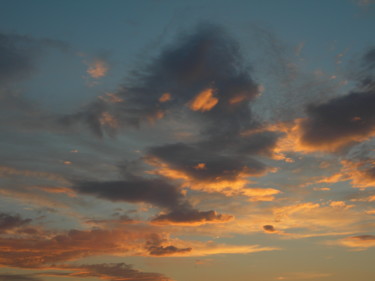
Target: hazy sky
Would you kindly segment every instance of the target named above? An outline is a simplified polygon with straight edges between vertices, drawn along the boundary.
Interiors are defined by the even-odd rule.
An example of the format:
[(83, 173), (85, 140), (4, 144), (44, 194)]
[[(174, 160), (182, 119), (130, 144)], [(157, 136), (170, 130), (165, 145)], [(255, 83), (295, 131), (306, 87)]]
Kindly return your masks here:
[(288, 0), (244, 1), (100, 0), (0, 0), (0, 281), (253, 281), (294, 280), (332, 281), (375, 280), (374, 260), (375, 255), (375, 2), (371, 0)]

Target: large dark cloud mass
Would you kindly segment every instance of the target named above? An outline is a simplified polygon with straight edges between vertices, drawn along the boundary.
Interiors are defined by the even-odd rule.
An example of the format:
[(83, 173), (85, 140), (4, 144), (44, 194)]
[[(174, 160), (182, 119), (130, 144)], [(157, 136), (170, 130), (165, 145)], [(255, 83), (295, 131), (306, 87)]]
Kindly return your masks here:
[(213, 211), (199, 211), (192, 207), (180, 190), (176, 186), (172, 185), (165, 180), (158, 178), (153, 178), (147, 179), (135, 177), (130, 180), (107, 182), (81, 182), (76, 184), (73, 188), (77, 191), (84, 194), (91, 194), (103, 199), (107, 199), (111, 201), (120, 201), (134, 203), (141, 203), (139, 202), (149, 203), (168, 211), (168, 213), (155, 217), (153, 221), (160, 224), (165, 223), (194, 223), (217, 222), (224, 222), (229, 220), (232, 216), (217, 214)]
[[(249, 74), (249, 70), (243, 63), (238, 45), (222, 28), (209, 24), (202, 24), (192, 33), (184, 34), (174, 43), (165, 48), (151, 63), (134, 73), (125, 86), (115, 94), (125, 100), (122, 102), (109, 104), (104, 101), (97, 101), (78, 113), (63, 118), (63, 122), (70, 124), (80, 121), (88, 125), (96, 135), (102, 136), (105, 126), (99, 122), (104, 111), (110, 112), (122, 125), (138, 126), (144, 121), (161, 118), (167, 114), (171, 114), (174, 109), (181, 110), (189, 107), (202, 91), (212, 89), (211, 97), (207, 97), (206, 103), (217, 102), (210, 110), (202, 110), (199, 106), (191, 111), (203, 121), (206, 132), (217, 136), (225, 134), (235, 134), (239, 131), (248, 127), (252, 122), (250, 109), (247, 103), (258, 94), (258, 88)], [(161, 98), (167, 93), (168, 98)]]
[(321, 104), (311, 104), (307, 106), (307, 117), (301, 124), (301, 142), (309, 146), (327, 148), (330, 150), (337, 150), (354, 143), (360, 142), (369, 138), (375, 135), (375, 84), (374, 80), (375, 58), (375, 49), (373, 48), (365, 53), (360, 61), (360, 68), (353, 77), (359, 82), (357, 89), (346, 95), (337, 97)]
[(164, 208), (172, 209), (180, 205), (184, 201), (184, 197), (176, 187), (161, 179), (146, 179), (136, 178), (138, 179), (108, 182), (82, 182), (74, 186), (75, 190), (81, 193), (96, 195), (97, 197), (114, 201), (122, 201), (134, 203), (145, 202)]
[(302, 124), (302, 142), (315, 146), (334, 145), (338, 142), (338, 146), (346, 145), (354, 141), (358, 141), (369, 136), (374, 134), (375, 126), (375, 88), (362, 92), (354, 92), (346, 96), (336, 98), (331, 100), (324, 104), (318, 105), (312, 105), (307, 108), (308, 118)]
[[(231, 155), (220, 155), (220, 147), (215, 147), (211, 145), (202, 143), (196, 144), (191, 144), (177, 143), (156, 147), (150, 148), (149, 152), (149, 156), (157, 158), (168, 164), (171, 168), (182, 171), (195, 180), (208, 181), (212, 181), (218, 179), (219, 177), (224, 180), (234, 180), (245, 168), (247, 173), (256, 175), (265, 171), (266, 166), (260, 162), (253, 159), (248, 159), (237, 154)], [(200, 163), (204, 164), (204, 167), (198, 168)]]

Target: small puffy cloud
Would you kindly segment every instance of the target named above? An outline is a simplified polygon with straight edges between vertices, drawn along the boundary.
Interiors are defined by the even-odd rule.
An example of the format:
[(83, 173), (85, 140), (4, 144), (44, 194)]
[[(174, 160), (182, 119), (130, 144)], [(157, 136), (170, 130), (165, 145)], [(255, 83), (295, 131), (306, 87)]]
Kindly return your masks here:
[(273, 225), (264, 225), (263, 228), (264, 231), (268, 233), (272, 233), (276, 232), (276, 230)]
[(203, 112), (211, 110), (218, 102), (218, 98), (214, 97), (214, 90), (212, 89), (207, 89), (205, 90), (204, 90), (195, 97), (194, 98), (189, 104), (189, 108), (194, 111), (199, 111)]
[(109, 65), (107, 61), (102, 58), (94, 58), (90, 63), (89, 61), (88, 66), (87, 73), (93, 78), (98, 79), (103, 77), (107, 75), (107, 73), (109, 70)]

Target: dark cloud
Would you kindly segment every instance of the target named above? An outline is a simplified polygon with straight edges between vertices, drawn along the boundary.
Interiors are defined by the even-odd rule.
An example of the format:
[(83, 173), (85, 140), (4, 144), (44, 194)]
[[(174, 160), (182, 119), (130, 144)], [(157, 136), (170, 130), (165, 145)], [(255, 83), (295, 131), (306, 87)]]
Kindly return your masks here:
[(145, 202), (164, 208), (172, 209), (182, 204), (185, 198), (177, 188), (164, 180), (154, 178), (150, 179), (134, 178), (135, 179), (129, 180), (106, 182), (81, 182), (73, 186), (75, 190), (81, 193), (94, 195), (100, 198), (107, 199), (113, 201), (122, 201), (134, 203)]
[(5, 84), (15, 80), (21, 79), (27, 77), (34, 69), (35, 58), (37, 51), (33, 43), (28, 37), (15, 35), (5, 34), (0, 34), (0, 83)]
[(361, 236), (356, 236), (351, 237), (349, 238), (359, 240), (366, 241), (375, 241), (375, 235), (359, 235)]
[(167, 256), (180, 253), (186, 253), (191, 251), (193, 249), (191, 248), (178, 248), (174, 246), (170, 245), (171, 246), (151, 246), (148, 248), (150, 255), (157, 256)]
[(362, 92), (353, 92), (348, 95), (336, 98), (331, 100), (326, 103), (317, 105), (310, 105), (307, 109), (308, 118), (301, 123), (302, 138), (301, 139), (302, 143), (311, 146), (322, 147), (326, 146), (338, 149), (353, 142), (359, 142), (375, 134), (375, 113), (374, 109), (375, 101), (375, 88)]
[(12, 274), (0, 274), (0, 281), (41, 281), (44, 280), (30, 275)]
[(371, 48), (371, 49), (367, 51), (363, 57), (363, 64), (370, 70), (375, 69), (375, 48)]
[(167, 256), (180, 253), (185, 253), (189, 252), (193, 249), (191, 248), (178, 248), (172, 245), (164, 246), (163, 243), (166, 243), (165, 239), (162, 239), (159, 235), (153, 234), (148, 238), (150, 238), (146, 243), (145, 249), (150, 253), (148, 254), (155, 256)]
[(22, 227), (30, 223), (31, 221), (31, 219), (23, 219), (18, 215), (13, 216), (13, 215), (8, 214), (4, 213), (0, 213), (0, 234), (2, 233), (6, 233), (7, 231), (12, 230), (17, 228)]
[(273, 225), (264, 225), (263, 228), (264, 231), (267, 232), (275, 232), (276, 230)]
[[(103, 110), (108, 110), (124, 126), (138, 126), (144, 121), (161, 118), (166, 114), (173, 114), (174, 110), (187, 109), (189, 104), (203, 91), (209, 89), (213, 90), (211, 100), (215, 100), (216, 104), (209, 110), (203, 112), (199, 110), (191, 110), (190, 115), (195, 115), (201, 122), (204, 131), (211, 135), (218, 136), (236, 134), (241, 130), (248, 128), (253, 123), (249, 103), (258, 93), (258, 87), (249, 74), (249, 69), (244, 65), (239, 46), (234, 39), (227, 34), (222, 28), (209, 24), (201, 24), (191, 33), (184, 33), (176, 41), (165, 48), (158, 56), (145, 66), (133, 72), (126, 85), (115, 94), (126, 101), (108, 104), (104, 101), (96, 102), (78, 113), (63, 118), (69, 120), (68, 125), (77, 121), (86, 123), (96, 135), (102, 136), (104, 127), (100, 122)], [(169, 94), (168, 100), (160, 98), (165, 94)]]
[[(157, 158), (168, 164), (170, 168), (182, 171), (192, 178), (196, 180), (211, 181), (219, 178), (221, 179), (234, 180), (245, 169), (247, 173), (255, 175), (262, 173), (266, 170), (266, 166), (257, 160), (238, 155), (221, 155), (219, 149), (207, 143), (192, 144), (176, 143), (150, 148), (148, 156)], [(201, 168), (197, 165), (204, 164)]]
[(0, 80), (1, 86), (7, 85), (8, 83), (15, 82), (28, 77), (35, 71), (36, 60), (45, 47), (56, 48), (65, 51), (69, 48), (64, 42), (50, 39), (36, 39), (31, 37), (14, 34), (10, 34), (0, 33)]
[(84, 194), (91, 194), (101, 198), (113, 201), (121, 201), (135, 203), (145, 202), (169, 210), (169, 213), (154, 218), (152, 222), (161, 223), (167, 223), (171, 222), (180, 223), (187, 223), (224, 222), (232, 218), (231, 216), (217, 214), (213, 211), (199, 211), (193, 208), (182, 193), (176, 186), (172, 185), (165, 180), (157, 178), (147, 179), (135, 177), (131, 180), (125, 181), (101, 182), (83, 182), (76, 184), (73, 188), (77, 191)]
[(184, 209), (176, 210), (166, 214), (162, 214), (155, 217), (151, 222), (158, 224), (189, 224), (194, 225), (199, 224), (221, 222), (225, 222), (233, 219), (233, 216), (227, 215), (219, 214), (214, 211), (200, 211), (195, 209), (189, 208)]

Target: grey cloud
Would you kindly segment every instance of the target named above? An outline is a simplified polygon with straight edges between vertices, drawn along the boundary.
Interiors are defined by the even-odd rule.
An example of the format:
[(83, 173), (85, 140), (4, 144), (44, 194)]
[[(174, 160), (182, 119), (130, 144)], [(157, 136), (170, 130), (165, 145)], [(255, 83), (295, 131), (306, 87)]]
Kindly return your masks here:
[(185, 224), (191, 224), (193, 225), (197, 223), (222, 222), (225, 222), (233, 219), (233, 216), (227, 215), (219, 214), (214, 211), (200, 211), (195, 209), (189, 208), (183, 209), (182, 209), (170, 212), (170, 213), (158, 215), (151, 221), (158, 224), (182, 223)]
[(179, 189), (175, 186), (162, 179), (157, 178), (147, 179), (135, 177), (130, 180), (107, 182), (81, 182), (76, 184), (73, 188), (77, 191), (84, 194), (90, 194), (105, 199), (113, 201), (121, 201), (135, 203), (145, 202), (169, 210), (169, 214), (159, 216), (153, 219), (154, 222), (164, 223), (173, 222), (185, 223), (202, 222), (225, 222), (232, 217), (225, 215), (217, 214), (213, 211), (199, 211), (193, 208)]
[(357, 138), (370, 136), (375, 128), (375, 113), (374, 109), (375, 101), (375, 88), (362, 92), (353, 92), (348, 95), (336, 98), (331, 100), (326, 103), (318, 105), (310, 105), (307, 109), (308, 118), (302, 124), (302, 142), (311, 145), (316, 146), (335, 143), (344, 140), (343, 145), (349, 144)]
[(11, 82), (15, 82), (30, 76), (35, 69), (37, 59), (44, 48), (56, 48), (62, 51), (68, 50), (69, 48), (66, 44), (58, 40), (46, 39), (37, 39), (30, 37), (21, 35), (6, 33), (0, 33), (0, 81), (3, 86)]
[[(177, 143), (151, 148), (149, 150), (149, 157), (156, 157), (167, 163), (172, 168), (183, 171), (196, 180), (213, 180), (218, 177), (230, 180), (235, 179), (245, 166), (249, 169), (247, 170), (255, 175), (266, 171), (266, 166), (257, 160), (238, 155), (229, 156), (220, 154), (220, 147), (216, 148), (209, 143), (191, 144)], [(205, 163), (205, 169), (200, 169), (194, 168), (200, 163)]]
[[(103, 136), (103, 127), (99, 121), (104, 106), (120, 121), (122, 126), (133, 126), (137, 127), (144, 121), (162, 114), (168, 114), (175, 109), (186, 108), (187, 103), (203, 90), (210, 88), (214, 89), (214, 94), (218, 101), (217, 105), (212, 110), (205, 112), (189, 112), (197, 117), (204, 126), (204, 131), (210, 135), (221, 136), (225, 134), (237, 134), (240, 130), (245, 129), (252, 125), (252, 118), (248, 102), (258, 94), (258, 87), (249, 74), (249, 69), (243, 63), (238, 44), (220, 27), (209, 24), (202, 24), (191, 33), (186, 33), (179, 37), (176, 42), (168, 46), (150, 63), (138, 70), (134, 71), (126, 86), (117, 91), (116, 95), (124, 99), (123, 103), (105, 104), (104, 100), (100, 106), (97, 102), (76, 114), (64, 117), (70, 120), (69, 124), (76, 122), (86, 123), (97, 136)], [(158, 99), (165, 93), (170, 93), (171, 99), (166, 102), (162, 102)], [(232, 101), (237, 98), (237, 102)]]
[(264, 231), (267, 232), (275, 232), (276, 230), (273, 225), (264, 225), (263, 228)]
[(100, 198), (107, 199), (113, 201), (122, 201), (135, 203), (144, 202), (156, 205), (157, 206), (165, 208), (175, 208), (183, 202), (184, 198), (180, 191), (174, 186), (161, 179), (147, 179), (135, 178), (137, 179), (119, 181), (105, 182), (81, 182), (73, 186), (75, 190), (81, 193), (94, 195)]
[(375, 235), (362, 235), (358, 236), (349, 237), (351, 238), (365, 241), (371, 241), (375, 240)]
[(42, 279), (25, 274), (24, 275), (20, 274), (0, 274), (0, 281), (40, 281), (44, 280)]
[(12, 215), (4, 213), (0, 213), (0, 235), (1, 233), (5, 233), (9, 230), (10, 230), (27, 225), (28, 224), (31, 222), (31, 219), (23, 219), (18, 215)]
[(151, 246), (148, 248), (150, 255), (157, 256), (167, 256), (179, 253), (184, 253), (189, 252), (193, 249), (191, 248), (178, 248), (172, 245), (168, 246)]
[(161, 244), (166, 241), (163, 240), (165, 239), (161, 239), (159, 235), (156, 234), (150, 235), (150, 239), (146, 242), (146, 246), (145, 247), (149, 253), (150, 255), (157, 256), (168, 256), (179, 253), (185, 253), (189, 252), (193, 249), (191, 248), (178, 248), (172, 245), (164, 246)]

